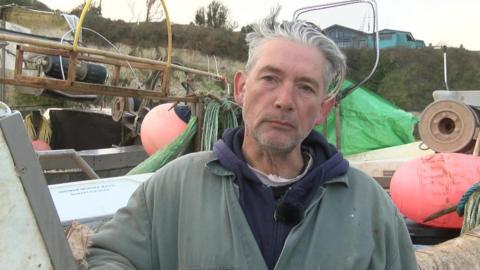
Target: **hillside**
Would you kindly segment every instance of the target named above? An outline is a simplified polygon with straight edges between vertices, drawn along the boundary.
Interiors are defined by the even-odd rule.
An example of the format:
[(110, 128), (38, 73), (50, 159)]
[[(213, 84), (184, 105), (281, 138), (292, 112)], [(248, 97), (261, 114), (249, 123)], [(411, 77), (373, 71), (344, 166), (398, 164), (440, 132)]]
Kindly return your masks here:
[[(420, 111), (433, 100), (431, 95), (433, 90), (445, 89), (443, 67), (443, 50), (424, 47), (423, 49), (392, 49), (382, 50), (378, 68), (370, 80), (366, 83), (366, 87), (403, 108), (410, 111)], [(448, 81), (450, 89), (457, 90), (480, 90), (480, 53), (457, 48), (449, 48), (447, 52), (448, 70)], [(372, 50), (353, 50), (347, 52), (350, 77), (354, 80), (360, 80), (359, 74), (367, 74), (372, 64), (374, 57)]]
[[(431, 94), (433, 90), (445, 88), (443, 80), (443, 56), (441, 50), (430, 48), (421, 49), (390, 49), (382, 50), (379, 66), (371, 79), (366, 83), (366, 87), (402, 108), (411, 111), (420, 111), (432, 101)], [(203, 26), (173, 24), (172, 28), (173, 32), (174, 62), (205, 70), (216, 71), (227, 75), (230, 82), (235, 71), (240, 68), (247, 57), (247, 48), (244, 40), (247, 27), (242, 27), (242, 31), (234, 31), (221, 28), (214, 29)], [(167, 36), (165, 22), (133, 23), (128, 23), (121, 20), (111, 20), (100, 16), (95, 9), (88, 13), (84, 26), (94, 29), (121, 48), (124, 53), (146, 57), (157, 58), (164, 56)], [(448, 48), (448, 71), (449, 85), (451, 89), (461, 90), (480, 89), (480, 53), (458, 48)], [(348, 77), (355, 81), (361, 80), (370, 70), (374, 57), (374, 50), (349, 50), (345, 52), (347, 56), (349, 69)], [(103, 39), (86, 31), (84, 37), (87, 43), (97, 47), (109, 48)], [(201, 88), (206, 88), (214, 86), (214, 82), (202, 82)], [(78, 15), (81, 9), (77, 8), (71, 12)], [(0, 1), (2, 3), (12, 1)]]
[[(443, 80), (443, 50), (428, 48), (420, 49), (390, 49), (382, 50), (379, 66), (373, 77), (367, 82), (366, 87), (370, 89), (404, 109), (411, 111), (420, 111), (432, 101), (431, 91), (445, 88)], [(223, 63), (227, 75), (233, 75), (234, 71), (230, 67), (238, 68), (239, 62), (247, 60), (247, 48), (244, 41), (245, 31), (232, 31), (224, 29), (214, 29), (202, 26), (173, 24), (173, 48), (197, 51), (205, 55), (214, 55), (222, 57), (224, 61), (232, 61), (236, 64)], [(166, 45), (166, 31), (164, 23), (144, 23), (134, 24), (121, 21), (113, 21), (97, 16), (92, 15), (84, 24), (105, 34), (110, 40), (134, 47), (149, 48)], [(448, 48), (448, 73), (449, 85), (451, 89), (463, 90), (480, 89), (480, 53), (458, 48)], [(365, 50), (349, 50), (345, 52), (347, 56), (349, 69), (349, 78), (357, 81), (362, 79), (369, 71), (374, 59), (374, 50), (363, 49)], [(87, 36), (90, 42), (100, 44), (101, 42), (97, 37)]]

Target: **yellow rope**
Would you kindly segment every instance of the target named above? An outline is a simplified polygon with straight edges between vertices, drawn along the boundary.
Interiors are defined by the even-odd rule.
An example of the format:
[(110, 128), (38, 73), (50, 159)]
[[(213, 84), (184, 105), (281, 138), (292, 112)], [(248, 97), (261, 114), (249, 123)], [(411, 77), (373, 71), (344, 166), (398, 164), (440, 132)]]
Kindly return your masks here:
[(32, 115), (31, 113), (26, 116), (24, 121), (28, 136), (29, 137), (31, 141), (36, 140), (37, 136), (37, 135), (32, 119)]
[(30, 113), (25, 117), (24, 123), (25, 121), (25, 126), (27, 130), (27, 133), (31, 141), (37, 140), (41, 140), (49, 144), (51, 139), (52, 131), (49, 124), (48, 120), (45, 117), (41, 116), (41, 120), (40, 126), (38, 132), (35, 128), (35, 126), (33, 122), (33, 115), (34, 114)]
[(38, 139), (43, 141), (47, 143), (48, 144), (50, 144), (51, 139), (52, 131), (49, 124), (48, 120), (43, 117), (42, 118), (42, 123), (40, 127), (40, 130), (38, 135)]
[(91, 3), (91, 0), (87, 0), (87, 1), (84, 7), (83, 8), (79, 21), (77, 24), (75, 33), (73, 47), (73, 51), (77, 51), (78, 47), (78, 42), (84, 19)]

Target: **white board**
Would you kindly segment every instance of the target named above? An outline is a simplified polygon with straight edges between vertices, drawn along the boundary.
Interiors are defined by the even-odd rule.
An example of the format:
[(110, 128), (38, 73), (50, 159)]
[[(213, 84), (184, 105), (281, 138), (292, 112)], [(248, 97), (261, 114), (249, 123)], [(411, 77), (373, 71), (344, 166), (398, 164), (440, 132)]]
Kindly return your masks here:
[(126, 205), (131, 195), (143, 181), (147, 180), (153, 173), (108, 178), (51, 185), (49, 187), (54, 203), (62, 224), (68, 224), (75, 220), (81, 222), (85, 222), (98, 219), (111, 217), (118, 209)]

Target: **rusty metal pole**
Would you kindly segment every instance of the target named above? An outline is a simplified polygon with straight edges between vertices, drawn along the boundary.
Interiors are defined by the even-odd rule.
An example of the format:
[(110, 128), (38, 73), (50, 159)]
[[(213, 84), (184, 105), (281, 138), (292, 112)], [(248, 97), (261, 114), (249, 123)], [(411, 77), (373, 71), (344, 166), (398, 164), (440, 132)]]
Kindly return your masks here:
[(337, 103), (335, 106), (335, 128), (336, 142), (336, 146), (339, 152), (340, 150), (341, 152), (341, 128), (340, 109), (340, 103)]
[[(5, 41), (6, 42), (2, 42), (1, 47), (1, 55), (2, 59), (1, 68), (1, 78), (5, 79), (6, 77), (6, 47), (9, 43)], [(0, 86), (0, 101), (3, 102), (8, 103), (8, 101), (6, 101), (6, 86), (3, 82)], [(1, 27), (6, 30), (6, 13), (2, 11), (1, 17), (2, 15)]]
[(204, 110), (203, 103), (200, 99), (199, 102), (196, 103), (196, 113), (195, 113), (198, 118), (197, 130), (194, 142), (194, 151), (200, 151), (201, 149), (201, 143), (203, 130), (204, 114)]

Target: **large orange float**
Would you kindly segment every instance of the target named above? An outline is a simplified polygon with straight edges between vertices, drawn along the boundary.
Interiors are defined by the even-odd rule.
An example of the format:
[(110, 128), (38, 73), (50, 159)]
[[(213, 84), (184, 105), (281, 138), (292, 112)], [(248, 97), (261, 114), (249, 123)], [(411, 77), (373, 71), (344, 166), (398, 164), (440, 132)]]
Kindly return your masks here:
[(465, 154), (455, 153), (440, 153), (412, 160), (404, 164), (397, 169), (391, 181), (390, 188), (390, 195), (402, 214), (414, 221), (421, 224), (442, 228), (461, 228), (463, 219), (454, 212), (428, 222), (424, 222), (425, 218), (445, 208), (458, 204), (461, 197), (473, 184), (479, 181), (480, 177), (480, 157)]
[(157, 151), (164, 148), (183, 132), (187, 128), (187, 123), (186, 123), (178, 117), (173, 107), (174, 103), (166, 103), (157, 106), (147, 113), (142, 123), (140, 134), (143, 147), (147, 154), (151, 155)]

